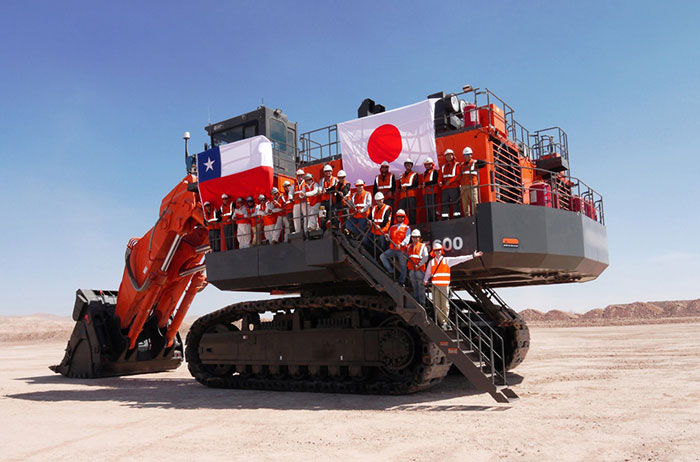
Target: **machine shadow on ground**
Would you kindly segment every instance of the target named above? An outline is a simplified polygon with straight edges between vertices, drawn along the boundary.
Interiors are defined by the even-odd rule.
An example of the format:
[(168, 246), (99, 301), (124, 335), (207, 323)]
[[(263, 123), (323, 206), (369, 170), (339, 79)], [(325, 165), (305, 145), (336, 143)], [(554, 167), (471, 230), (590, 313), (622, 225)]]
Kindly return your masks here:
[[(133, 408), (202, 409), (263, 409), (286, 410), (378, 410), (431, 411), (502, 411), (510, 409), (510, 405), (462, 405), (440, 404), (441, 401), (470, 396), (480, 395), (465, 378), (459, 375), (449, 375), (442, 383), (427, 391), (409, 395), (363, 395), (218, 389), (208, 388), (189, 378), (122, 377), (87, 380), (69, 379), (56, 375), (47, 375), (14, 379), (24, 381), (30, 386), (61, 385), (56, 389), (6, 395), (7, 398), (42, 402), (76, 401), (81, 402), (118, 402)], [(509, 383), (520, 383), (523, 377), (509, 372)], [(81, 389), (64, 389), (72, 385), (79, 385)], [(99, 387), (85, 390), (84, 386)]]

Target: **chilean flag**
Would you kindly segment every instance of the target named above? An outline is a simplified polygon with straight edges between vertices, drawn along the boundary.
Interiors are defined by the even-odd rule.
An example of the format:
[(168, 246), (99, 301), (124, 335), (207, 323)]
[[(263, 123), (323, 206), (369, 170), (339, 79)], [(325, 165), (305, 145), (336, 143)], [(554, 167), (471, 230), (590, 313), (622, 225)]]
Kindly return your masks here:
[(422, 167), (426, 158), (430, 157), (437, 166), (437, 159), (434, 122), (434, 110), (436, 99), (429, 99), (418, 103), (389, 111), (341, 123), (337, 125), (341, 147), (343, 167), (347, 174), (347, 179), (353, 184), (358, 179), (363, 179), (365, 183), (372, 184), (382, 162), (387, 161), (390, 165), (390, 171), (398, 177), (404, 172), (403, 162), (409, 158), (414, 162), (414, 172)]
[(257, 136), (232, 143), (221, 145), (197, 154), (197, 167), (200, 197), (203, 203), (210, 202), (214, 208), (221, 204), (221, 194), (226, 193), (234, 203), (239, 196), (245, 199), (248, 195), (256, 198), (260, 194), (269, 195), (273, 185), (273, 166), (272, 143), (264, 136)]

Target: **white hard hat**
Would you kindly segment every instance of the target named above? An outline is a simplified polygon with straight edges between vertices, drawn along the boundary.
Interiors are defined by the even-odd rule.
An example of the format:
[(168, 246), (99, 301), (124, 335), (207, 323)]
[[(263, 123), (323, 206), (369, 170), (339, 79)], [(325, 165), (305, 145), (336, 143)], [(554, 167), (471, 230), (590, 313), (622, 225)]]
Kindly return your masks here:
[(346, 177), (346, 172), (344, 170), (340, 170), (337, 175), (339, 178), (344, 177)]
[(433, 250), (442, 250), (443, 248), (442, 244), (439, 242), (435, 242), (433, 245)]
[(424, 164), (432, 164), (434, 163), (431, 157), (428, 157), (424, 162)]
[(258, 200), (266, 200), (266, 196), (264, 194), (260, 194), (258, 197)]
[(327, 164), (326, 164), (323, 169), (324, 173), (326, 171), (331, 171), (331, 172), (333, 171), (333, 167), (331, 165)]
[(365, 182), (361, 179), (358, 179), (355, 183), (356, 186), (361, 185), (365, 186)]
[(463, 155), (472, 155), (472, 149), (469, 147), (465, 147), (463, 151)]
[(396, 213), (396, 216), (404, 216), (405, 218), (406, 214), (405, 211), (402, 209), (398, 209)]
[(291, 186), (291, 185), (290, 181), (284, 181), (283, 186)]
[(383, 200), (384, 198), (384, 196), (382, 192), (377, 192), (374, 197), (375, 200)]
[(271, 191), (272, 194), (275, 194), (279, 192), (279, 191), (277, 187), (273, 187)]
[(307, 173), (304, 175), (304, 179), (313, 179), (313, 175), (311, 173)]
[(222, 199), (227, 198), (229, 198), (229, 196), (225, 193), (221, 195), (221, 197)]
[(449, 154), (454, 156), (454, 151), (452, 149), (449, 149), (445, 150), (444, 154), (445, 156)]
[(419, 229), (413, 229), (411, 233), (411, 237), (421, 237), (421, 233)]
[(208, 201), (207, 201), (202, 205), (207, 206), (205, 205), (210, 205), (212, 204)]
[(303, 169), (299, 169), (296, 171), (296, 175), (304, 175), (304, 171)]
[(380, 166), (381, 167), (389, 167), (389, 163), (387, 161), (383, 161)]
[(415, 163), (413, 161), (410, 157), (405, 159), (404, 164), (409, 163), (412, 165)]

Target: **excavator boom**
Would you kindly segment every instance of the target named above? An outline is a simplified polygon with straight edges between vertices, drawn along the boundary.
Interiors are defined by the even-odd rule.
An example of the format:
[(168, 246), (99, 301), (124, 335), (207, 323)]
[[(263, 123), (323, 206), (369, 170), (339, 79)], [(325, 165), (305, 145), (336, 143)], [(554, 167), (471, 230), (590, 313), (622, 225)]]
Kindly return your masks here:
[(201, 203), (196, 188), (197, 178), (189, 173), (163, 200), (156, 223), (143, 237), (130, 239), (126, 250), (125, 267), (119, 291), (81, 289), (77, 291), (73, 317), (76, 323), (61, 363), (50, 368), (54, 371), (72, 377), (97, 377), (163, 371), (178, 367), (183, 358), (183, 348), (178, 330), (195, 295), (205, 285), (203, 254), (208, 248), (208, 240)]

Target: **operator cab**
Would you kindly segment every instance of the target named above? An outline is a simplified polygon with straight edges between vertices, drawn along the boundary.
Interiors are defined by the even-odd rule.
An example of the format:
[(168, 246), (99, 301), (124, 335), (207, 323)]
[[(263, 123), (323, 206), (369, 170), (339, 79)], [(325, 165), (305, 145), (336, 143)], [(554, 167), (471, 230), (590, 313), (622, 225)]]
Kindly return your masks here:
[(261, 105), (256, 110), (204, 127), (210, 137), (211, 146), (213, 147), (261, 135), (265, 136), (273, 143), (273, 161), (275, 173), (294, 177), (297, 163), (298, 163), (297, 123), (288, 121), (287, 116), (279, 109), (271, 109)]

